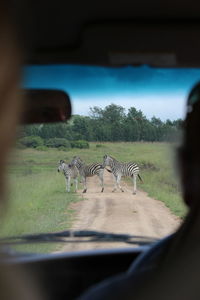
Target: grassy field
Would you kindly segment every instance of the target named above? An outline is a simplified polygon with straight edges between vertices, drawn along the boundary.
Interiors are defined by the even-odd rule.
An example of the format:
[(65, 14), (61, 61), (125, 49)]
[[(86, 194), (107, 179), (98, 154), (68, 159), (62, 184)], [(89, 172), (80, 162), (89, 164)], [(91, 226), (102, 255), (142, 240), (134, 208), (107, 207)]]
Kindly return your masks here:
[[(69, 208), (69, 204), (80, 199), (75, 193), (66, 193), (64, 176), (57, 172), (57, 164), (60, 159), (64, 159), (70, 161), (74, 155), (78, 155), (87, 162), (102, 161), (103, 155), (109, 154), (122, 161), (134, 161), (138, 163), (141, 168), (141, 175), (144, 180), (144, 185), (139, 184), (139, 187), (146, 191), (148, 195), (164, 202), (176, 216), (185, 217), (186, 209), (181, 200), (180, 190), (173, 166), (173, 150), (171, 145), (164, 143), (103, 143), (105, 144), (90, 143), (90, 149), (73, 149), (67, 152), (54, 149), (46, 151), (38, 151), (33, 149), (19, 150), (14, 153), (12, 162), (9, 167), (10, 193), (10, 204), (6, 218), (6, 222), (1, 225), (1, 235), (6, 236), (37, 232), (49, 232), (69, 229), (73, 216), (73, 212)], [(55, 249), (55, 245), (33, 245), (29, 247), (23, 247), (24, 250), (39, 251), (47, 252)]]

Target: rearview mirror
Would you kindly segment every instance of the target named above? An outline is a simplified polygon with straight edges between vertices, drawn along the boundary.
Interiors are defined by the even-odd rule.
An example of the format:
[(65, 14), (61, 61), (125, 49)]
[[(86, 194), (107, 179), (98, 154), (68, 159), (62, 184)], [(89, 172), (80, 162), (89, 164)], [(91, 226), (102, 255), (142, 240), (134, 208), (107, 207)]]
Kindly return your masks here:
[(45, 123), (58, 122), (65, 121), (69, 119), (71, 115), (71, 103), (69, 97), (65, 92), (58, 90), (34, 89), (28, 90), (22, 90), (25, 97), (25, 101), (24, 110), (22, 118), (22, 124)]

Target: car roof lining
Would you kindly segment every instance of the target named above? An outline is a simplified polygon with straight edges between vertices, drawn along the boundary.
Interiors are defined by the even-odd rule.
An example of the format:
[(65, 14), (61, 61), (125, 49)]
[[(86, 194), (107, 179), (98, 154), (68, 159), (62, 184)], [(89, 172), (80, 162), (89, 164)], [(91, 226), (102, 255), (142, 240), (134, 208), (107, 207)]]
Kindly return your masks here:
[[(170, 0), (165, 2), (157, 0), (153, 0), (149, 1), (145, 0), (134, 2), (125, 0), (113, 1), (115, 0), (106, 1), (104, 0), (95, 2), (90, 0), (86, 1), (70, 2), (62, 0), (58, 1), (45, 0), (40, 2), (31, 0), (22, 2), (24, 6), (19, 6), (21, 27), (29, 49), (27, 52), (26, 63), (33, 64), (52, 64), (57, 63), (102, 65), (111, 66), (127, 64), (137, 65), (144, 64), (163, 67), (200, 67), (200, 45), (199, 41), (200, 31), (200, 23), (199, 19), (200, 11), (200, 5), (193, 0), (183, 2)], [(151, 54), (164, 55), (163, 59), (153, 61)], [(125, 62), (116, 61), (116, 53), (119, 58), (119, 52), (123, 55)], [(138, 53), (147, 54), (139, 57)], [(112, 58), (112, 53), (115, 53), (115, 59)], [(150, 58), (148, 62), (148, 55)]]

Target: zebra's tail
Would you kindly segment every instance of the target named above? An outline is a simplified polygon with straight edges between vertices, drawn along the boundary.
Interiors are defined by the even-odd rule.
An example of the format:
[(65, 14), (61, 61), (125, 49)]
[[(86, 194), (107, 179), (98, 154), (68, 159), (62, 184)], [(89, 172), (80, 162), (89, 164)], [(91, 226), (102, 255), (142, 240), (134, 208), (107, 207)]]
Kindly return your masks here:
[(138, 177), (143, 184), (144, 182), (140, 175), (138, 173)]

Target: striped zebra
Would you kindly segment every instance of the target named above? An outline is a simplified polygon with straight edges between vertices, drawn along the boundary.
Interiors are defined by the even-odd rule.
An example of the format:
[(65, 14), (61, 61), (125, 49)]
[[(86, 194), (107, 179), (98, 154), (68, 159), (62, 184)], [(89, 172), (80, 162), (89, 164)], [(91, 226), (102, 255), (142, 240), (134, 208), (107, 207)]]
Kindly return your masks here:
[(60, 160), (59, 163), (57, 171), (59, 172), (63, 172), (64, 175), (66, 180), (66, 191), (69, 192), (70, 192), (70, 182), (72, 177), (74, 179), (75, 187), (75, 192), (77, 191), (78, 183), (78, 178), (79, 174), (78, 170), (76, 166), (73, 166), (69, 164), (66, 164), (64, 160)]
[[(70, 164), (76, 166), (79, 171), (80, 176), (82, 176), (82, 179), (84, 187), (83, 193), (86, 193), (87, 189), (86, 182), (86, 178), (89, 177), (96, 175), (99, 177), (102, 189), (101, 190), (102, 193), (104, 190), (104, 182), (103, 178), (104, 168), (101, 163), (93, 163), (89, 165), (86, 165), (80, 158), (80, 157), (75, 156)], [(107, 171), (111, 172), (110, 170)]]
[(139, 174), (139, 168), (137, 164), (132, 162), (125, 163), (117, 161), (116, 159), (108, 155), (105, 155), (103, 158), (103, 167), (110, 166), (111, 169), (114, 177), (115, 179), (115, 183), (114, 188), (112, 192), (116, 191), (117, 187), (123, 192), (124, 192), (120, 184), (121, 178), (122, 176), (127, 177), (132, 177), (133, 179), (133, 184), (134, 188), (133, 190), (133, 194), (136, 194), (137, 187), (136, 186), (136, 182), (137, 176), (143, 182), (141, 177)]

